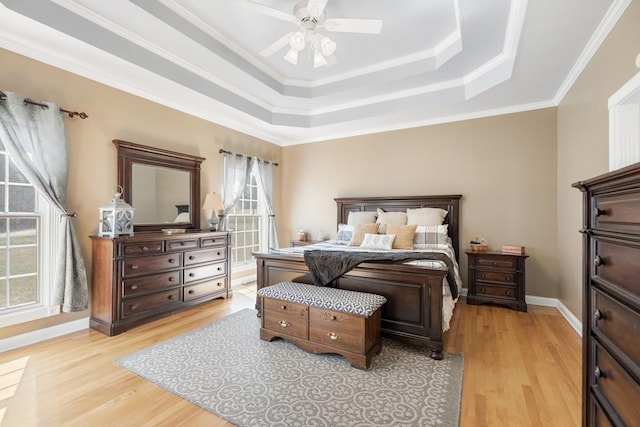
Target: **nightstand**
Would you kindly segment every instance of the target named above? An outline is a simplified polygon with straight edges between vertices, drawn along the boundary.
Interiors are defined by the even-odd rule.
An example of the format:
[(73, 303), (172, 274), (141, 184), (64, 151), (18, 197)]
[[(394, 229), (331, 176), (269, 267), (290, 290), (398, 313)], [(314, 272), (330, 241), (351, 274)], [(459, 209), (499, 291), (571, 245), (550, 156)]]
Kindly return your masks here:
[(298, 240), (291, 240), (290, 243), (290, 247), (303, 246), (311, 245), (312, 244), (317, 243), (317, 241), (311, 240), (302, 241)]
[(504, 305), (516, 310), (526, 312), (527, 308), (525, 300), (525, 263), (527, 255), (510, 254), (496, 251), (476, 252), (470, 250), (466, 252), (468, 259), (468, 288), (467, 303), (472, 305), (486, 303)]

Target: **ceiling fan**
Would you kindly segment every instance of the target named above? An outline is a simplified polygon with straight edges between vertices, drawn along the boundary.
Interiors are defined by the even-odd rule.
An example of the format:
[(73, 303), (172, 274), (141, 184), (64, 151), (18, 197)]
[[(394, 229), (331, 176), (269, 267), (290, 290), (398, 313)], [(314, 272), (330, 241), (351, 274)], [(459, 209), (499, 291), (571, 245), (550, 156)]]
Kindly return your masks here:
[(326, 5), (329, 0), (302, 0), (295, 5), (292, 14), (281, 11), (250, 0), (246, 0), (245, 4), (259, 13), (298, 25), (298, 30), (287, 33), (282, 37), (260, 52), (261, 56), (269, 57), (287, 45), (289, 49), (283, 58), (294, 65), (297, 65), (299, 53), (308, 47), (313, 54), (313, 63), (315, 68), (335, 63), (334, 53), (337, 47), (336, 42), (316, 30), (321, 29), (332, 32), (343, 32), (373, 34), (379, 34), (382, 29), (382, 21), (375, 19), (361, 19), (327, 18), (325, 12)]

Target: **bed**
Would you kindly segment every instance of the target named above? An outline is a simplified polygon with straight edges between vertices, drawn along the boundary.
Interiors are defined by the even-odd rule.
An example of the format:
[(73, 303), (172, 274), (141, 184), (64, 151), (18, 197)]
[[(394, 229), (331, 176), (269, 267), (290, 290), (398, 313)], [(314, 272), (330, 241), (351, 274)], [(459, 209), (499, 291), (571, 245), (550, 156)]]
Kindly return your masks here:
[[(452, 278), (443, 262), (430, 260), (388, 263), (364, 262), (331, 282), (329, 286), (355, 291), (375, 293), (387, 297), (387, 302), (382, 308), (381, 328), (383, 336), (403, 341), (412, 345), (429, 349), (432, 359), (441, 359), (443, 355), (443, 336), (448, 327), (457, 298), (452, 296), (450, 284)], [(375, 197), (337, 198), (337, 224), (347, 224), (349, 212), (375, 212), (380, 209), (390, 213), (425, 207), (445, 209), (447, 213), (444, 222), (448, 227), (450, 242), (448, 253), (452, 255), (455, 268), (454, 286), (459, 290), (461, 286), (458, 269), (459, 247), (459, 202), (462, 195), (438, 196)], [(304, 259), (304, 251), (317, 249), (332, 250), (332, 242), (293, 248), (285, 248), (264, 253), (254, 253), (257, 264), (257, 289), (280, 282), (289, 281), (313, 284), (313, 280)], [(260, 314), (260, 302), (258, 297), (256, 308)]]

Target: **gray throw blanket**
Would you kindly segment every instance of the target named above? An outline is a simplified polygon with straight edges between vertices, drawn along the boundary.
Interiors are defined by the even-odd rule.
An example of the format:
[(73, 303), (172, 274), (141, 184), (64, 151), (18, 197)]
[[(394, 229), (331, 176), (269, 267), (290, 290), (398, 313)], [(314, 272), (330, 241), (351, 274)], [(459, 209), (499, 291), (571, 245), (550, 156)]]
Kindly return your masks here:
[(438, 260), (444, 262), (447, 267), (447, 279), (453, 299), (458, 297), (458, 288), (455, 281), (454, 268), (453, 263), (447, 255), (440, 253), (410, 252), (361, 252), (339, 251), (315, 250), (308, 250), (304, 252), (304, 259), (307, 266), (316, 285), (321, 286), (326, 286), (336, 279), (354, 268), (361, 263), (366, 262), (405, 262), (415, 260)]

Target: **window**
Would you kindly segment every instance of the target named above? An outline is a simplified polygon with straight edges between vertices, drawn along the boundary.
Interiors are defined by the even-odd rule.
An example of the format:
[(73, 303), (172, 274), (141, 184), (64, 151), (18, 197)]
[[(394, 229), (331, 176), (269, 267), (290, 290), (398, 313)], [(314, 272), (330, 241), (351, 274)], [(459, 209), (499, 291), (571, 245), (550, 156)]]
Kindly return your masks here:
[(52, 257), (55, 251), (48, 249), (48, 243), (55, 241), (57, 231), (56, 222), (51, 219), (52, 211), (47, 202), (39, 196), (37, 192), (11, 160), (4, 147), (0, 143), (0, 327), (36, 319), (59, 312), (59, 308), (51, 308), (49, 287), (53, 284), (52, 271), (55, 264)]
[(253, 265), (254, 259), (251, 252), (258, 251), (267, 249), (266, 227), (264, 225), (268, 219), (264, 205), (263, 196), (259, 190), (256, 173), (256, 168), (254, 167), (249, 180), (240, 199), (228, 216), (228, 223), (227, 228), (232, 231), (231, 236), (231, 245), (232, 255), (231, 259), (234, 266)]

